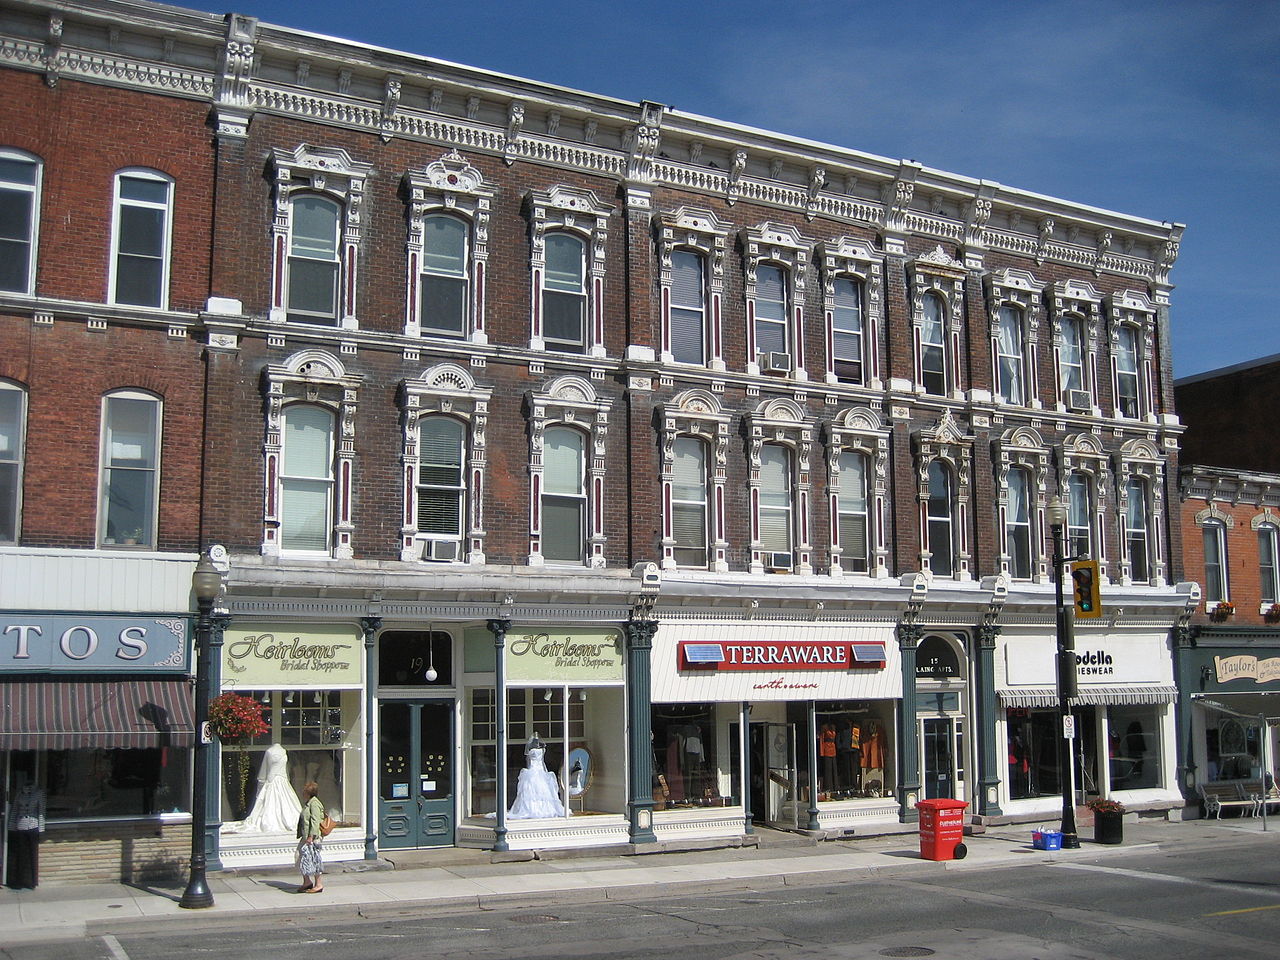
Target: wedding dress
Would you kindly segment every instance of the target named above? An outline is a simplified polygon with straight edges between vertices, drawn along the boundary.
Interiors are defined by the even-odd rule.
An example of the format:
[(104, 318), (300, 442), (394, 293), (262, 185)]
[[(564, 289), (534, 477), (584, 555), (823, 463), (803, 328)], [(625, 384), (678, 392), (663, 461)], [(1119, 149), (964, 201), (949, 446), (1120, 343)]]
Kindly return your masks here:
[(287, 776), (288, 758), (286, 751), (280, 744), (273, 744), (265, 751), (258, 778), (259, 787), (251, 811), (243, 821), (225, 824), (223, 829), (230, 833), (283, 833), (294, 834), (302, 806)]
[(527, 764), (519, 775), (516, 799), (508, 814), (509, 819), (520, 819), (562, 817), (566, 814), (561, 800), (558, 777), (546, 769), (544, 760), (545, 748), (541, 741), (535, 737), (529, 743), (526, 749)]

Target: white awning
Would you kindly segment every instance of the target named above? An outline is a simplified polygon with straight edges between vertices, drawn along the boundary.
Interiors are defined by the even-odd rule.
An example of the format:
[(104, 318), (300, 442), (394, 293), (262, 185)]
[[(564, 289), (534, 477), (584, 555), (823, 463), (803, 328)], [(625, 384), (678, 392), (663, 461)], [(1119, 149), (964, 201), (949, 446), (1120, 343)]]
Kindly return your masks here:
[[(1177, 689), (1172, 685), (1134, 685), (1130, 686), (1092, 686), (1079, 688), (1073, 702), (1078, 705), (1142, 704), (1172, 703), (1176, 701)], [(1058, 703), (1057, 689), (1052, 687), (1028, 687), (1011, 689), (1001, 689), (996, 692), (1002, 707), (1012, 708), (1055, 707)]]

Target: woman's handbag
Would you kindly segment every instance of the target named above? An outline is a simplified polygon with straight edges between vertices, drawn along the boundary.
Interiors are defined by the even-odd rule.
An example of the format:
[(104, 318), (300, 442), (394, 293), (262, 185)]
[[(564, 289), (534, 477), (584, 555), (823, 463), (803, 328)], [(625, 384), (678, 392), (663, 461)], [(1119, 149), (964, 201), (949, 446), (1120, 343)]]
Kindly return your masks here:
[(296, 837), (300, 840), (304, 838), (305, 820), (305, 812), (300, 812), (296, 828)]
[(326, 837), (332, 833), (336, 826), (335, 822), (327, 813), (319, 827), (320, 837)]

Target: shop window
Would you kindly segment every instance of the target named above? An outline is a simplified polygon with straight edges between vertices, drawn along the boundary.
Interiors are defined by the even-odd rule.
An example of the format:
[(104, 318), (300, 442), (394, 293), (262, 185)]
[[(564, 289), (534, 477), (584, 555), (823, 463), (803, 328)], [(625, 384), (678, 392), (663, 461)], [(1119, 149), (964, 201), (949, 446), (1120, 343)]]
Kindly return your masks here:
[(1163, 724), (1164, 708), (1151, 705), (1112, 705), (1107, 708), (1110, 785), (1112, 791), (1160, 787), (1163, 783), (1161, 741), (1160, 734)]
[(1134, 477), (1127, 482), (1126, 539), (1130, 565), (1131, 577), (1134, 582), (1148, 582), (1151, 574), (1149, 544), (1149, 508), (1147, 486), (1142, 479)]
[(926, 393), (933, 395), (945, 395), (948, 391), (948, 380), (946, 307), (942, 298), (937, 293), (926, 293), (923, 298), (923, 318), (920, 328), (920, 355), (921, 383)]
[(584, 555), (587, 498), (585, 482), (585, 436), (572, 428), (554, 427), (546, 430), (544, 444), (544, 486), (541, 505), (542, 553), (546, 561), (554, 563), (582, 563)]
[(1228, 716), (1210, 708), (1206, 712), (1206, 735), (1207, 779), (1211, 781), (1248, 779), (1261, 777), (1261, 742), (1257, 723), (1244, 718)]
[(706, 566), (708, 557), (708, 491), (707, 448), (705, 443), (693, 437), (679, 437), (674, 441), (673, 458), (673, 478), (671, 486), (671, 527), (674, 540), (673, 554), (676, 563), (682, 566)]
[(1007, 739), (1008, 787), (1010, 799), (1014, 800), (1061, 795), (1060, 762), (1060, 749), (1062, 744), (1060, 715), (1056, 709), (1010, 708), (1007, 713)]
[(1029, 579), (1031, 575), (1031, 512), (1029, 500), (1032, 487), (1030, 470), (1020, 467), (1014, 467), (1009, 470), (1007, 480), (1006, 528), (1006, 550), (1009, 557), (1010, 575), (1016, 579)]
[(134, 391), (123, 391), (104, 398), (99, 509), (99, 538), (102, 545), (154, 548), (159, 476), (161, 405), (157, 398)]
[(841, 568), (851, 572), (867, 573), (868, 569), (869, 545), (869, 514), (867, 469), (868, 459), (865, 454), (858, 452), (846, 452), (841, 454), (837, 496), (840, 555)]
[(585, 353), (586, 346), (587, 293), (585, 281), (585, 246), (580, 238), (564, 232), (547, 234), (545, 242), (546, 264), (542, 295), (542, 315), (544, 338), (549, 349), (573, 353)]
[(186, 813), (190, 810), (190, 751), (184, 748), (153, 747), (129, 749), (92, 749), (15, 751), (10, 754), (11, 777), (29, 778), (46, 793), (46, 817), (48, 821), (141, 817)]
[(1275, 603), (1280, 596), (1280, 584), (1277, 577), (1277, 527), (1271, 524), (1263, 524), (1258, 527), (1259, 568), (1261, 601), (1268, 604)]
[(716, 705), (708, 703), (686, 704), (654, 704), (651, 711), (654, 772), (653, 799), (657, 810), (702, 806), (719, 806), (736, 801), (721, 796), (721, 772), (717, 749)]
[(382, 687), (394, 687), (453, 686), (453, 664), (452, 641), (449, 633), (438, 631), (397, 631), (387, 630), (380, 633), (378, 639), (378, 684)]
[(35, 262), (37, 239), (38, 210), (41, 188), (42, 166), (34, 157), (19, 151), (0, 149), (0, 291), (28, 295), (34, 292)]
[[(891, 736), (891, 719), (880, 703), (850, 702), (817, 703), (816, 710), (819, 802), (860, 798), (875, 798), (891, 796), (896, 782), (892, 761), (894, 746)], [(800, 783), (808, 782), (803, 776)]]
[(1096, 558), (1092, 546), (1092, 492), (1088, 475), (1080, 472), (1073, 472), (1068, 476), (1067, 493), (1068, 491), (1067, 546), (1068, 554), (1074, 556)]
[(17, 543), (20, 529), (26, 424), (26, 392), (14, 384), (0, 380), (0, 543)]
[(469, 269), (469, 231), (467, 223), (453, 216), (435, 215), (425, 218), (423, 232), (423, 255), (420, 281), (420, 316), (423, 333), (460, 338), (467, 332), (470, 292)]
[(686, 250), (674, 250), (671, 260), (670, 314), (670, 334), (672, 358), (677, 362), (701, 365), (705, 363), (706, 326), (706, 307), (705, 258), (697, 252)]
[(1228, 600), (1228, 592), (1225, 535), (1225, 526), (1218, 520), (1206, 520), (1202, 527), (1202, 537), (1204, 556), (1204, 600), (1209, 603)]
[(112, 242), (112, 303), (161, 308), (166, 307), (169, 276), (172, 180), (149, 170), (118, 174), (115, 181), (115, 217)]
[(935, 458), (928, 467), (928, 492), (926, 541), (930, 557), (929, 566), (933, 573), (940, 576), (954, 576), (954, 546), (952, 474), (945, 464)]
[(860, 384), (864, 382), (864, 288), (860, 280), (839, 276), (833, 283), (831, 336), (834, 372), (841, 382)]
[(334, 426), (332, 412), (322, 407), (306, 404), (294, 404), (285, 408), (281, 465), (281, 548), (286, 551), (309, 552), (329, 552), (333, 523), (333, 443)]

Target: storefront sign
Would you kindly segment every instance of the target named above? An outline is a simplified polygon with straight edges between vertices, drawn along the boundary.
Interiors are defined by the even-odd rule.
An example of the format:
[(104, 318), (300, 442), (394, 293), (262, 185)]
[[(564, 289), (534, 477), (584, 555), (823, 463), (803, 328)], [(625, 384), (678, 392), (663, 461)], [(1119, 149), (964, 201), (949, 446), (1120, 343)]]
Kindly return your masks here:
[(1075, 655), (1078, 678), (1109, 676), (1114, 675), (1114, 658), (1106, 652), (1098, 650), (1076, 650)]
[(621, 682), (623, 678), (623, 654), (621, 636), (617, 630), (551, 630), (538, 628), (512, 630), (507, 634), (505, 650), (508, 681), (512, 683), (544, 682), (549, 683), (590, 683)]
[(189, 673), (188, 621), (186, 617), (163, 618), (9, 614), (0, 616), (0, 672), (81, 673)]
[(362, 681), (362, 641), (358, 630), (352, 625), (309, 624), (299, 625), (268, 624), (228, 628), (224, 635), (223, 658), (223, 686), (228, 689), (240, 688), (259, 689), (334, 689), (360, 686)]
[(698, 642), (686, 641), (679, 644), (679, 668), (724, 671), (841, 670), (857, 667), (882, 667), (885, 659), (884, 645), (879, 643), (857, 643), (828, 641), (744, 643), (732, 642)]
[(1215, 657), (1214, 661), (1217, 683), (1223, 683), (1235, 680), (1252, 680), (1256, 683), (1264, 683), (1280, 680), (1280, 656), (1261, 660), (1251, 655), (1240, 655), (1229, 657)]
[(958, 655), (950, 643), (941, 636), (931, 635), (923, 639), (916, 650), (916, 678), (923, 679), (945, 681), (960, 679), (961, 675)]

